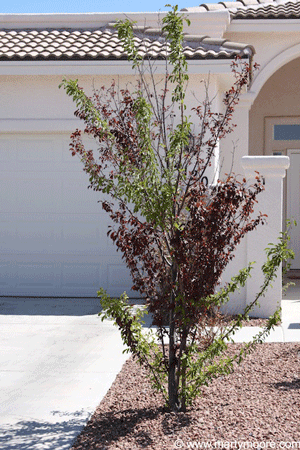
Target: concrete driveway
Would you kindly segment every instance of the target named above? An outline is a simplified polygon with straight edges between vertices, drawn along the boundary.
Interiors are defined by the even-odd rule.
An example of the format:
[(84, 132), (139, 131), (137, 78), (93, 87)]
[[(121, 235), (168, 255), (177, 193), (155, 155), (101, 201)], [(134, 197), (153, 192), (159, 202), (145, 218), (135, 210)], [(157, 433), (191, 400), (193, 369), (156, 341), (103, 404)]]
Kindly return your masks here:
[(109, 320), (102, 323), (98, 315), (100, 305), (98, 299), (48, 299), (0, 298), (0, 448), (7, 450), (56, 450), (69, 449), (72, 443), (109, 388), (128, 356), (122, 354), (123, 346), (117, 329)]

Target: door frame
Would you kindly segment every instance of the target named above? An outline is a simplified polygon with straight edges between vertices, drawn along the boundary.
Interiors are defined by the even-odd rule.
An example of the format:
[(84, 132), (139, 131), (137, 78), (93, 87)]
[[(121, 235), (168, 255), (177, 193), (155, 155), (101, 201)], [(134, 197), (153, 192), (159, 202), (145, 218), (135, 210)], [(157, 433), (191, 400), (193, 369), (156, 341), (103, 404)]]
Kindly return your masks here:
[[(293, 191), (297, 190), (299, 195), (300, 191), (300, 185), (299, 174), (297, 181), (293, 177), (292, 170), (295, 166), (292, 160), (292, 155), (300, 155), (300, 145), (298, 149), (286, 149), (287, 154), (290, 158), (290, 166), (287, 172), (287, 181), (286, 204), (286, 215), (287, 219), (292, 221), (296, 219), (293, 217), (293, 212), (292, 203), (293, 205), (292, 197)], [(299, 243), (300, 239), (299, 233), (300, 219), (300, 214), (299, 210), (296, 217), (297, 223), (298, 233), (296, 232), (296, 236), (298, 234), (297, 243), (297, 249), (295, 243), (293, 246), (293, 234), (295, 231), (295, 227), (292, 223), (291, 238), (290, 247), (295, 250), (295, 254), (297, 254), (299, 259), (298, 264), (296, 260), (291, 260), (291, 270), (300, 270), (300, 247)], [(300, 168), (300, 162), (298, 167)]]
[[(264, 122), (264, 154), (269, 156), (284, 155), (288, 156), (293, 152), (300, 153), (300, 140), (274, 140), (274, 125), (300, 125), (300, 116), (273, 116), (271, 117), (265, 117)], [(289, 203), (291, 193), (293, 188), (292, 185), (291, 172), (288, 168), (286, 176), (283, 181), (283, 222), (282, 227), (283, 231), (286, 231), (286, 220), (291, 218), (291, 206)], [(293, 267), (292, 264), (291, 269), (300, 269), (300, 267)], [(298, 225), (300, 228), (300, 223)], [(300, 242), (300, 235), (299, 240)]]

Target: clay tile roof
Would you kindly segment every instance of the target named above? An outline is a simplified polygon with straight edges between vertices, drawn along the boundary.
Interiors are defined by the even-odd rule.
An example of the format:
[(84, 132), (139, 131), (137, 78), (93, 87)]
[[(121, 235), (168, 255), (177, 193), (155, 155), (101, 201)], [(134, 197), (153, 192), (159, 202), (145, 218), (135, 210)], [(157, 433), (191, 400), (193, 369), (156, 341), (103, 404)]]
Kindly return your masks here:
[[(0, 30), (0, 61), (11, 60), (81, 60), (127, 59), (126, 53), (118, 37), (114, 24), (108, 24), (105, 28), (93, 30), (67, 29), (50, 29), (40, 30), (36, 29), (24, 30)], [(208, 36), (200, 35), (190, 35), (186, 34), (184, 38), (184, 53), (187, 59), (231, 59), (237, 55), (247, 58), (254, 53), (254, 48), (245, 44), (231, 43), (224, 39), (213, 39)], [(139, 27), (134, 26), (135, 42), (142, 57), (150, 57), (154, 59), (165, 59), (168, 48), (160, 28)]]
[(232, 13), (232, 17), (235, 19), (245, 19), (249, 20), (254, 19), (300, 19), (300, 2), (290, 1), (280, 3), (274, 2), (263, 3), (256, 5), (250, 5), (246, 8), (240, 9)]
[(249, 20), (266, 19), (300, 19), (300, 0), (237, 0), (235, 1), (221, 1), (215, 4), (202, 4), (198, 7), (187, 8), (183, 8), (182, 11), (190, 12), (219, 11), (227, 9), (233, 19), (245, 19)]
[(224, 4), (220, 3), (208, 3), (210, 4), (205, 4), (199, 5), (203, 7), (208, 11), (211, 11), (220, 10), (225, 8)]

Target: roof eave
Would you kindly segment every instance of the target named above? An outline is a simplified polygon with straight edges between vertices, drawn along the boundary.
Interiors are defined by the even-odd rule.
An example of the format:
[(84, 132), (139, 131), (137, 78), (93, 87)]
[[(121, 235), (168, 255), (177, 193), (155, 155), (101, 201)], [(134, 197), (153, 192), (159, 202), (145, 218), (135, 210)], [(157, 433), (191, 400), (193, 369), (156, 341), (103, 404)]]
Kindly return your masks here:
[[(0, 68), (0, 75), (12, 76), (33, 75), (46, 75), (69, 76), (92, 75), (90, 76), (105, 75), (134, 75), (135, 73), (130, 62), (122, 60), (100, 60), (82, 61), (74, 60), (64, 61), (60, 60), (54, 61), (1, 61)], [(228, 58), (226, 59), (188, 60), (188, 66), (189, 74), (230, 74), (232, 60)], [(156, 74), (165, 73), (166, 66), (165, 61), (161, 60), (156, 62)]]
[(300, 32), (300, 19), (233, 19), (227, 29), (227, 32), (239, 32), (243, 33), (260, 32), (260, 33), (289, 32), (291, 33)]

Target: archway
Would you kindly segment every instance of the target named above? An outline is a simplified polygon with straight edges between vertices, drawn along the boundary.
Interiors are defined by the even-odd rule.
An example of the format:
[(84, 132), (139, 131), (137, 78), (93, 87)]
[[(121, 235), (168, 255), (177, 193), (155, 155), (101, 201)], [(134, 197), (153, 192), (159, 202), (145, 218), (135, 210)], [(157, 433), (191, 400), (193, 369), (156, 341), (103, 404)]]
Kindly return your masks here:
[[(297, 256), (292, 264), (292, 269), (300, 269), (300, 150), (300, 57), (298, 52), (297, 57), (280, 66), (261, 86), (261, 82), (267, 72), (271, 73), (270, 65), (274, 66), (274, 62), (264, 69), (259, 82), (258, 77), (251, 90), (256, 87), (259, 91), (251, 108), (249, 116), (249, 155), (286, 155), (291, 157), (291, 167), (288, 171), (284, 189), (284, 218), (295, 218), (299, 225), (291, 231), (292, 246)], [(300, 46), (297, 47), (300, 53)]]

